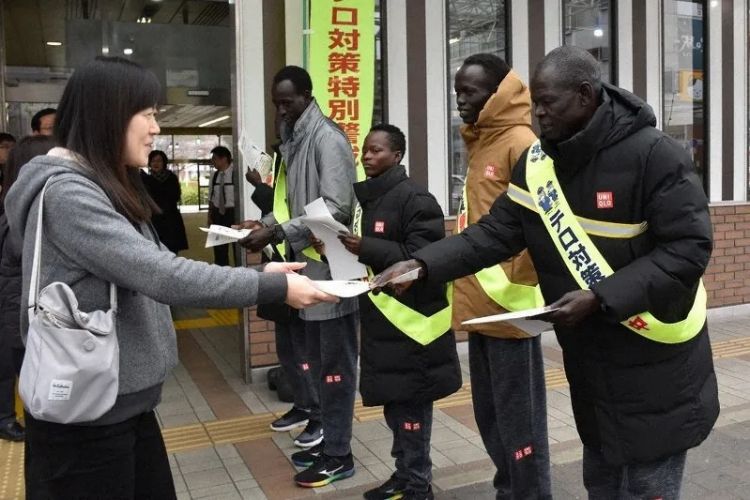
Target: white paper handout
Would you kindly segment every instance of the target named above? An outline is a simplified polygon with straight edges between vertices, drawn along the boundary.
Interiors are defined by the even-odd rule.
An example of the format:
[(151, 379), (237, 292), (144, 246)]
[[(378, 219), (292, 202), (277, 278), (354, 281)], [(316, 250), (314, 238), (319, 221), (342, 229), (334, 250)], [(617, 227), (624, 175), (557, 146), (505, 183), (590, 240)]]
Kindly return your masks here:
[(243, 131), (238, 142), (238, 146), (242, 154), (244, 164), (250, 168), (258, 171), (261, 177), (262, 181), (267, 183), (272, 178), (273, 172), (273, 158), (248, 140)]
[(320, 290), (331, 295), (343, 298), (348, 298), (357, 296), (370, 291), (370, 285), (367, 281), (353, 280), (334, 280), (324, 281), (321, 280), (317, 281), (313, 281), (313, 285)]
[(326, 256), (331, 272), (332, 279), (337, 281), (358, 279), (367, 276), (367, 268), (358, 261), (358, 257), (347, 250), (338, 238), (340, 231), (348, 232), (348, 228), (334, 219), (328, 209), (323, 198), (319, 198), (304, 207), (307, 215), (301, 217), (301, 221), (312, 231), (314, 235), (324, 243)]
[(235, 242), (249, 235), (251, 231), (250, 229), (234, 229), (224, 226), (212, 224), (209, 228), (199, 228), (204, 232), (208, 233), (205, 246), (207, 248)]
[[(387, 284), (397, 284), (404, 283), (416, 280), (419, 278), (419, 274), (420, 268), (416, 268), (403, 274), (393, 277), (382, 284), (383, 286)], [(375, 281), (378, 277), (377, 275), (373, 281)]]
[(535, 316), (554, 311), (558, 309), (550, 306), (545, 306), (543, 307), (499, 314), (476, 318), (462, 322), (463, 325), (470, 325), (487, 323), (504, 321), (519, 320), (525, 319), (528, 320), (533, 320)]

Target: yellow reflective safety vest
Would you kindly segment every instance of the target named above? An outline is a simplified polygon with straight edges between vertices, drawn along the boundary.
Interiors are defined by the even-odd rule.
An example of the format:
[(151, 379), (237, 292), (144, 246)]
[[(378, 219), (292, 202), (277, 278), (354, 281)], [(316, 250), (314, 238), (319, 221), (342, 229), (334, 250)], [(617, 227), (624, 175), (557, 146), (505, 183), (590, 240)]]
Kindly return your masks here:
[[(279, 167), (278, 172), (274, 181), (273, 213), (277, 223), (281, 224), (290, 220), (290, 212), (287, 199), (286, 168), (285, 161), (282, 160)], [(302, 253), (310, 259), (320, 262), (322, 257), (315, 251), (313, 247), (310, 246), (303, 249)], [(288, 243), (285, 241), (275, 245), (279, 254), (285, 259), (288, 254)]]
[[(529, 148), (526, 163), (526, 180), (529, 191), (525, 191), (515, 186), (507, 192), (511, 199), (525, 206), (531, 198), (534, 209), (540, 216), (556, 248), (570, 273), (581, 288), (585, 289), (615, 273), (588, 235), (619, 238), (631, 238), (647, 230), (647, 224), (623, 224), (577, 218), (568, 204), (555, 173), (553, 160), (543, 152), (539, 140)], [(674, 323), (664, 323), (648, 312), (639, 313), (621, 322), (623, 326), (636, 333), (653, 341), (670, 344), (682, 343), (691, 339), (701, 331), (706, 319), (707, 294), (702, 279), (699, 284), (693, 306), (685, 319)]]
[[(474, 275), (486, 295), (507, 311), (517, 311), (536, 308), (544, 306), (544, 300), (539, 286), (519, 284), (511, 282), (500, 263), (481, 270)], [(467, 190), (465, 181), (457, 219), (456, 232), (460, 234), (468, 225), (468, 203)]]
[[(452, 312), (452, 283), (448, 283), (447, 288), (447, 295), (448, 305), (430, 316), (426, 316), (418, 311), (414, 310), (400, 302), (395, 297), (382, 293), (376, 295), (372, 292), (368, 293), (368, 298), (391, 324), (403, 333), (421, 345), (427, 345), (441, 336), (451, 328)], [(361, 205), (357, 203), (354, 214), (354, 235), (362, 237), (362, 210)], [(373, 276), (372, 269), (367, 265), (368, 276), (371, 280)]]

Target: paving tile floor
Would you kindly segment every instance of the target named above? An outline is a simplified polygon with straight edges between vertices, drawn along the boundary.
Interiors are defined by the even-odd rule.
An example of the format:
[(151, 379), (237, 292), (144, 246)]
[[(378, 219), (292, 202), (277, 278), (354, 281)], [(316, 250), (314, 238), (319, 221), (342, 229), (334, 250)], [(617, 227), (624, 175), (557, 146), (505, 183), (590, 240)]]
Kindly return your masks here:
[[(247, 440), (170, 453), (170, 463), (179, 499), (213, 498), (217, 499), (357, 498), (367, 489), (387, 479), (393, 471), (390, 433), (382, 418), (354, 422), (352, 446), (357, 472), (352, 478), (315, 490), (297, 488), (291, 478), (297, 470), (288, 457), (298, 449), (292, 444), (296, 431)], [(290, 405), (277, 401), (275, 393), (267, 389), (262, 370), (255, 372), (257, 381), (246, 385), (240, 376), (236, 327), (221, 327), (179, 331), (181, 363), (165, 384), (163, 400), (157, 411), (160, 422), (165, 429), (286, 411)], [(682, 498), (750, 498), (750, 351), (737, 356), (728, 356), (715, 360), (722, 410), (717, 426), (706, 442), (689, 453)], [(432, 445), (436, 499), (494, 498), (491, 480), (494, 470), (485, 452), (474, 422), (470, 402), (436, 409)], [(567, 386), (548, 390), (548, 414), (554, 498), (585, 498), (581, 477), (581, 446), (575, 429)], [(750, 305), (710, 311), (711, 338), (713, 344), (750, 338)], [(561, 353), (553, 334), (543, 336), (546, 369), (561, 368)], [(459, 345), (464, 381), (468, 382), (468, 358), (465, 345)], [(200, 317), (200, 311), (188, 310), (183, 317)]]

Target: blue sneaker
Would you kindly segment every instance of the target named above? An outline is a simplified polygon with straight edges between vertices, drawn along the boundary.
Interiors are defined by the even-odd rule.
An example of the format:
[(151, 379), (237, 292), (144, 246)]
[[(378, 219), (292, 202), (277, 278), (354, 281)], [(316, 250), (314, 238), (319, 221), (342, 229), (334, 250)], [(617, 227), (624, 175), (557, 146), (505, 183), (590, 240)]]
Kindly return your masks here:
[(297, 447), (304, 448), (311, 448), (319, 444), (323, 441), (323, 431), (322, 424), (319, 422), (310, 420), (302, 433), (299, 434), (294, 441), (294, 443)]

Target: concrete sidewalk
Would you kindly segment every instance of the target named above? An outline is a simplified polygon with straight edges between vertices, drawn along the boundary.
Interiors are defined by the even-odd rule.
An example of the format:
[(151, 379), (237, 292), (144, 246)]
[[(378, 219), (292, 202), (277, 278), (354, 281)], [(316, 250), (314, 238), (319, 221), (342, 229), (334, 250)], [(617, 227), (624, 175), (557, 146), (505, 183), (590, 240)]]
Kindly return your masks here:
[[(165, 383), (163, 399), (157, 411), (163, 431), (179, 499), (220, 499), (361, 498), (362, 492), (385, 481), (394, 469), (390, 455), (391, 435), (383, 420), (381, 408), (363, 408), (358, 400), (355, 410), (352, 447), (358, 472), (353, 477), (316, 490), (299, 488), (291, 481), (296, 469), (288, 458), (296, 449), (293, 445), (294, 433), (274, 433), (267, 425), (291, 406), (278, 401), (262, 379), (248, 386), (240, 378), (237, 338), (237, 316), (235, 311), (179, 310), (176, 315), (181, 363)], [(710, 311), (709, 323), (719, 387), (722, 410), (717, 426), (707, 441), (689, 453), (683, 498), (750, 498), (750, 304)], [(434, 467), (433, 486), (438, 499), (495, 498), (491, 483), (494, 470), (484, 450), (473, 418), (465, 344), (459, 344), (465, 386), (455, 394), (436, 403), (432, 448)], [(568, 389), (561, 363), (562, 354), (553, 334), (544, 334), (543, 340), (548, 394), (548, 416), (554, 498), (585, 498), (581, 475), (582, 448), (573, 422)], [(22, 470), (23, 446), (0, 441), (0, 498), (23, 498)]]
[[(231, 361), (237, 349), (213, 329), (180, 331), (182, 364), (168, 385), (159, 413), (162, 423), (168, 428), (198, 420), (211, 440), (205, 447), (178, 452), (180, 441), (170, 439), (181, 435), (180, 428), (167, 432), (175, 478), (181, 498), (297, 498), (311, 496), (326, 498), (360, 498), (363, 491), (387, 479), (394, 469), (390, 454), (391, 436), (383, 420), (380, 408), (356, 408), (352, 448), (358, 466), (355, 476), (320, 489), (308, 490), (295, 487), (291, 479), (296, 470), (287, 459), (297, 449), (292, 445), (293, 433), (273, 433), (266, 428), (270, 419), (286, 411), (290, 405), (278, 402), (262, 381), (249, 386), (242, 384)], [(704, 445), (690, 452), (683, 497), (748, 498), (750, 488), (750, 330), (750, 305), (710, 311), (710, 327), (723, 412), (715, 430)], [(494, 498), (491, 482), (494, 470), (483, 448), (473, 417), (470, 392), (466, 386), (459, 393), (437, 403), (432, 444), (434, 467), (434, 488), (439, 499)], [(568, 389), (562, 371), (562, 354), (553, 334), (546, 334), (543, 340), (548, 387), (548, 414), (555, 498), (585, 498), (581, 477), (581, 445), (574, 426)], [(208, 365), (196, 363), (196, 345), (220, 373), (224, 384), (230, 387), (236, 400), (221, 391), (222, 384)], [(466, 353), (461, 352), (464, 383), (468, 384), (468, 361)], [(225, 427), (215, 429), (218, 421)]]

